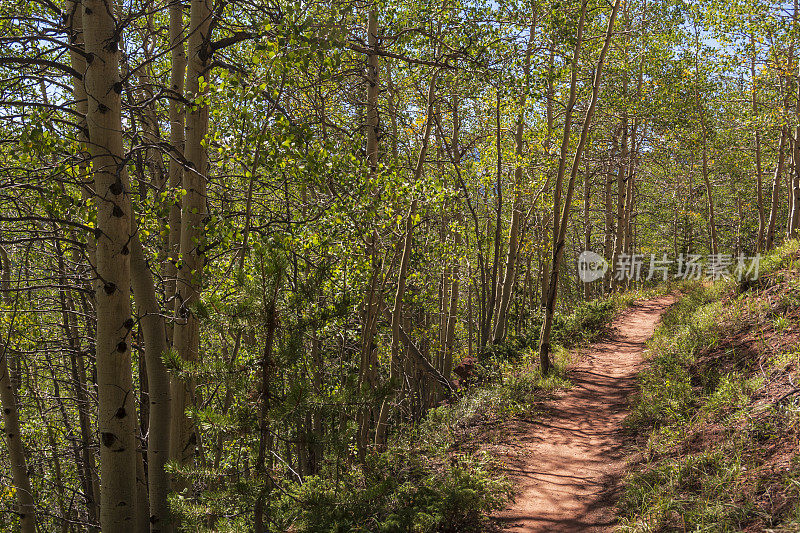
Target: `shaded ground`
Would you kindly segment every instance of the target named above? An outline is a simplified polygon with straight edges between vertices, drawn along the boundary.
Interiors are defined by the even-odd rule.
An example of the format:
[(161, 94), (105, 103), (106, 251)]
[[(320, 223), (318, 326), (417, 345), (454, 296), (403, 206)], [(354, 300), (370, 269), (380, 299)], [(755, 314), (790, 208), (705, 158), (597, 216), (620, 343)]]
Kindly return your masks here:
[(541, 411), (529, 419), (518, 419), (508, 424), (499, 443), (487, 448), (505, 462), (507, 473), (516, 484), (516, 495), (512, 504), (494, 517), (505, 531), (521, 533), (550, 531), (567, 532), (608, 531), (613, 527), (618, 483), (624, 472), (625, 440), (622, 430), (622, 422), (628, 412), (630, 394), (636, 390), (636, 375), (642, 360), (642, 352), (661, 315), (674, 300), (672, 295), (634, 305), (614, 320), (611, 334), (604, 340), (590, 346), (568, 374), (573, 386), (558, 397), (543, 403)]

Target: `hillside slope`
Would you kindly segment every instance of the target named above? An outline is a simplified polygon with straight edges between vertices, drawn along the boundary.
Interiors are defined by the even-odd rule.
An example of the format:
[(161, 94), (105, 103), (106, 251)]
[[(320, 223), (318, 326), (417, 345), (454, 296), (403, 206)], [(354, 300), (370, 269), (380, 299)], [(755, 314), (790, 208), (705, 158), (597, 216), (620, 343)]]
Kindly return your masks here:
[(640, 396), (626, 425), (638, 443), (639, 452), (630, 466), (620, 507), (623, 531), (800, 531), (800, 335), (800, 243), (792, 240), (763, 260), (760, 281), (742, 285), (729, 280), (693, 288), (666, 314), (649, 345), (649, 364), (640, 376)]

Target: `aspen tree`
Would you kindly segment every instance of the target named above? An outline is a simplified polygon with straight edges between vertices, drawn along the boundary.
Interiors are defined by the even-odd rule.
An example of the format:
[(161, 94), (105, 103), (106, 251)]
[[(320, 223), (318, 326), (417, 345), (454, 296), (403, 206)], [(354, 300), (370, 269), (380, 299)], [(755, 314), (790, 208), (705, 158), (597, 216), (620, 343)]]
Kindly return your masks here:
[[(372, 268), (369, 286), (364, 302), (364, 314), (361, 347), (361, 359), (359, 373), (359, 389), (367, 385), (370, 390), (375, 390), (377, 375), (377, 361), (374, 340), (380, 315), (378, 300), (381, 296), (378, 285), (382, 274), (382, 263), (377, 256), (377, 229), (373, 228), (367, 239), (367, 252)], [(380, 87), (378, 52), (378, 28), (377, 13), (375, 9), (368, 11), (367, 38), (370, 52), (367, 58), (367, 109), (366, 114), (367, 156), (369, 168), (370, 181), (374, 183), (378, 170), (378, 135), (379, 125), (378, 98)], [(371, 407), (363, 406), (358, 415), (358, 424), (357, 443), (359, 456), (363, 460), (369, 430)]]
[[(778, 158), (773, 178), (770, 211), (765, 239), (764, 250), (768, 251), (773, 247), (776, 235), (776, 229), (780, 206), (780, 184), (785, 166), (787, 144), (789, 143), (790, 132), (787, 124), (783, 123), (781, 127), (780, 135), (778, 145)], [(784, 93), (784, 100), (783, 102), (784, 112), (789, 112), (790, 98), (790, 83), (789, 76), (780, 74), (781, 86)], [(788, 72), (793, 70), (794, 50), (795, 42), (793, 38), (790, 42), (787, 53)]]
[[(458, 310), (460, 283), (460, 261), (456, 257), (451, 272), (450, 295), (449, 310), (447, 314), (446, 329), (444, 345), (444, 359), (442, 373), (446, 379), (450, 380), (453, 367), (453, 353), (455, 334), (455, 328), (458, 318), (457, 314)], [(460, 122), (458, 108), (458, 96), (454, 94), (452, 115), (453, 125), (453, 132), (451, 146), (451, 154), (453, 158), (453, 164), (457, 171), (461, 163), (461, 153), (459, 145)], [(455, 252), (458, 253), (462, 238), (460, 224), (459, 228), (453, 231)]]
[[(550, 36), (550, 44), (548, 56), (548, 64), (546, 80), (545, 110), (546, 118), (546, 133), (543, 145), (544, 150), (547, 156), (551, 155), (552, 140), (555, 118), (554, 112), (555, 92), (554, 76), (556, 43), (555, 32), (552, 32)], [(546, 257), (547, 245), (553, 241), (550, 238), (548, 224), (544, 219), (542, 222), (543, 233), (542, 237), (544, 253), (540, 253), (540, 268), (541, 272), (540, 293), (540, 306), (543, 310), (546, 306), (546, 297), (549, 284), (549, 270), (544, 259)]]
[[(411, 202), (405, 221), (405, 229), (393, 308), (391, 314), (391, 320), (392, 338), (391, 343), (390, 380), (391, 392), (383, 402), (379, 414), (376, 426), (375, 444), (378, 449), (385, 449), (387, 433), (387, 425), (392, 402), (396, 393), (396, 382), (399, 378), (400, 364), (400, 341), (402, 333), (401, 322), (407, 275), (413, 240), (413, 232), (418, 201), (415, 197)], [(434, 71), (431, 78), (427, 96), (426, 116), (425, 125), (420, 151), (414, 171), (414, 183), (418, 182), (422, 175), (432, 128), (436, 83), (438, 72)], [(419, 353), (420, 360), (425, 358)]]
[(581, 7), (571, 65), (571, 76), (569, 94), (566, 107), (561, 146), (556, 177), (553, 194), (553, 214), (551, 263), (547, 279), (547, 290), (544, 297), (544, 318), (540, 338), (539, 355), (542, 374), (548, 374), (551, 364), (549, 356), (550, 350), (550, 344), (549, 340), (555, 301), (555, 291), (550, 288), (554, 283), (554, 272), (557, 268), (560, 258), (560, 254), (556, 247), (559, 233), (560, 209), (563, 178), (565, 173), (573, 115), (574, 108), (577, 96), (577, 74), (579, 60), (583, 42), (583, 34), (587, 8), (587, 0), (582, 0)]
[[(554, 227), (554, 239), (553, 254), (546, 306), (539, 346), (541, 370), (546, 376), (552, 366), (549, 358), (550, 348), (550, 337), (557, 294), (559, 270), (569, 218), (572, 195), (583, 150), (587, 141), (601, 83), (604, 63), (613, 34), (613, 30), (621, 0), (616, 0), (609, 19), (603, 46), (595, 69), (590, 103), (585, 116), (578, 145), (573, 159), (563, 207), (559, 217), (558, 210), (554, 208), (554, 219), (560, 219)], [(579, 57), (582, 39), (583, 27), (587, 6), (586, 2), (583, 2), (575, 48), (570, 95), (570, 101), (574, 106), (574, 94), (577, 71), (577, 61)], [(563, 167), (569, 140), (568, 129), (565, 125), (562, 143), (562, 159), (559, 166), (559, 176), (563, 178), (564, 172)], [(561, 179), (557, 179), (556, 185), (558, 193)]]
[(530, 70), (534, 41), (537, 25), (537, 13), (534, 13), (534, 20), (530, 27), (528, 41), (524, 63), (524, 74), (525, 84), (519, 104), (520, 108), (517, 119), (515, 135), (515, 153), (514, 196), (511, 221), (509, 227), (508, 245), (506, 262), (500, 295), (496, 310), (493, 337), (493, 343), (497, 343), (504, 339), (506, 332), (507, 315), (516, 275), (517, 258), (520, 246), (519, 238), (520, 228), (523, 223), (523, 184), (524, 170), (520, 160), (523, 156), (523, 142), (525, 109), (527, 102), (527, 94), (530, 82)]
[[(608, 161), (605, 163), (604, 176), (604, 211), (605, 217), (604, 222), (604, 241), (603, 254), (606, 259), (611, 259), (613, 256), (614, 232), (614, 216), (612, 186), (615, 181), (612, 162), (614, 158), (618, 144), (615, 137), (612, 138)], [(611, 277), (612, 273), (609, 268), (604, 276), (603, 281), (603, 292), (611, 290)]]
[(166, 327), (155, 292), (152, 276), (144, 255), (139, 237), (136, 232), (131, 239), (131, 278), (132, 286), (145, 343), (144, 353), (146, 362), (149, 407), (147, 449), (147, 484), (149, 496), (149, 509), (148, 522), (153, 533), (167, 533), (172, 531), (169, 515), (168, 496), (170, 489), (170, 481), (165, 466), (169, 458), (170, 438), (171, 394), (169, 377), (163, 358), (168, 350)]
[[(756, 244), (756, 251), (761, 252), (764, 244), (765, 230), (765, 221), (763, 186), (763, 174), (761, 156), (761, 130), (756, 121), (753, 134), (755, 143), (756, 188), (756, 196), (758, 220), (758, 230)], [(752, 82), (751, 95), (751, 108), (754, 117), (758, 112), (756, 66), (756, 61), (757, 49), (755, 45), (755, 39), (754, 32), (750, 31), (750, 47), (751, 51), (750, 64), (750, 73)]]
[[(8, 453), (8, 457), (11, 468), (12, 480), (15, 489), (20, 523), (20, 529), (22, 533), (36, 533), (36, 510), (33, 492), (28, 471), (25, 448), (21, 437), (20, 420), (15, 387), (9, 370), (8, 361), (9, 357), (12, 353), (12, 347), (0, 336), (0, 404), (2, 408), (3, 434)], [(11, 268), (10, 260), (5, 250), (0, 246), (0, 285), (4, 290), (6, 297), (9, 295)]]
[[(591, 176), (587, 165), (584, 172), (584, 177), (583, 190), (584, 194), (583, 201), (583, 215), (584, 237), (583, 250), (590, 250), (591, 242), (592, 227), (590, 217), (591, 193)], [(583, 283), (583, 296), (584, 300), (589, 300), (590, 290), (590, 283)]]
[(785, 156), (788, 133), (788, 128), (784, 125), (781, 129), (778, 147), (778, 157), (773, 178), (769, 218), (766, 232), (764, 248), (765, 251), (771, 250), (774, 244), (777, 221), (780, 202), (780, 184), (785, 162)]
[(95, 292), (97, 317), (96, 354), (98, 385), (98, 421), (100, 436), (101, 490), (100, 523), (103, 531), (124, 531), (134, 527), (136, 503), (136, 449), (134, 431), (136, 421), (131, 368), (130, 334), (134, 321), (131, 315), (130, 295), (130, 249), (131, 207), (128, 175), (124, 162), (120, 95), (122, 88), (119, 72), (119, 32), (114, 15), (114, 5), (105, 0), (84, 0), (82, 17), (87, 63), (85, 84), (88, 98), (87, 121), (97, 215), (96, 230), (96, 271)]
[[(93, 432), (91, 426), (83, 350), (78, 350), (72, 360), (74, 389), (77, 400), (78, 422), (81, 434), (82, 446), (78, 467), (86, 501), (87, 512), (89, 521), (95, 524), (99, 521), (100, 487), (94, 452), (91, 448)], [(93, 186), (91, 185), (88, 164), (88, 128), (86, 122), (88, 103), (84, 78), (73, 77), (72, 85), (75, 108), (80, 117), (76, 125), (80, 153), (78, 165), (82, 185), (81, 190), (81, 197), (87, 201), (91, 198)], [(72, 47), (70, 51), (70, 64), (77, 73), (86, 73), (87, 64), (84, 53), (83, 22), (81, 5), (71, 0), (65, 3), (65, 24)], [(96, 263), (95, 238), (91, 235), (86, 238), (88, 261), (92, 267)]]
[(695, 85), (694, 89), (695, 95), (695, 103), (700, 122), (700, 129), (702, 148), (702, 164), (701, 169), (703, 181), (705, 186), (708, 204), (708, 221), (710, 241), (710, 249), (712, 254), (718, 255), (718, 245), (715, 210), (712, 185), (710, 180), (708, 147), (708, 129), (706, 115), (706, 111), (700, 98), (699, 86), (701, 77), (699, 62), (700, 45), (699, 38), (699, 31), (695, 27), (695, 44), (696, 48), (694, 57), (695, 61)]
[[(612, 259), (612, 267), (619, 261), (619, 257), (625, 252), (624, 246), (625, 230), (625, 209), (628, 190), (626, 172), (628, 167), (627, 162), (629, 156), (628, 143), (629, 126), (627, 108), (623, 112), (621, 128), (620, 159), (617, 164), (618, 166), (616, 179), (617, 191), (615, 236), (614, 241), (614, 251)], [(616, 290), (619, 284), (619, 280), (612, 276), (611, 283), (612, 290)], [(623, 81), (623, 93), (627, 93), (628, 81), (626, 77)]]
[[(181, 159), (184, 155), (185, 143), (185, 107), (182, 102), (184, 90), (186, 69), (186, 55), (184, 43), (184, 24), (183, 3), (179, 0), (170, 0), (169, 11), (170, 78), (169, 114), (171, 155), (168, 168), (170, 193), (180, 194), (183, 172)], [(177, 271), (176, 265), (180, 251), (181, 219), (181, 198), (172, 198), (169, 209), (166, 247), (168, 256), (164, 269), (166, 302), (170, 302), (175, 293)], [(167, 331), (168, 338), (171, 338), (171, 331)]]
[[(800, 122), (797, 122), (800, 118), (800, 61), (796, 61), (795, 89), (797, 97), (795, 109), (795, 117), (796, 123), (795, 128), (792, 145), (792, 171), (789, 183), (789, 194), (788, 235), (790, 238), (798, 236), (800, 221), (800, 141)], [(793, 34), (796, 35), (798, 24), (798, 0), (794, 0), (793, 17)]]
[[(211, 23), (211, 6), (209, 0), (191, 0), (189, 37), (187, 47), (186, 97), (189, 102), (186, 115), (185, 152), (186, 166), (183, 171), (182, 186), (184, 193), (181, 206), (180, 256), (176, 284), (175, 312), (176, 318), (173, 336), (173, 348), (183, 361), (197, 361), (199, 357), (199, 321), (193, 309), (200, 301), (204, 263), (204, 231), (207, 208), (206, 188), (208, 159), (203, 140), (208, 130), (209, 116), (208, 103), (204, 100), (209, 71), (211, 51), (210, 35)], [(194, 401), (193, 384), (173, 379), (172, 394), (172, 433), (170, 438), (171, 458), (181, 464), (191, 463), (199, 443), (193, 422), (186, 416), (185, 411)]]

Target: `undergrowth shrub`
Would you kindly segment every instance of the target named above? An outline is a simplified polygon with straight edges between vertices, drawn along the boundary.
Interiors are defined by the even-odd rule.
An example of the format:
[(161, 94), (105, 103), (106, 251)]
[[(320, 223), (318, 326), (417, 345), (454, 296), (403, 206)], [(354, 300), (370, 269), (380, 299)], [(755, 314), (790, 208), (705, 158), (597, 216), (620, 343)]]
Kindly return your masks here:
[(371, 532), (402, 533), (479, 531), (485, 514), (502, 507), (508, 496), (509, 484), (492, 471), (487, 457), (466, 455), (449, 457), (444, 454), (402, 446), (393, 446), (387, 452), (368, 456), (364, 467), (346, 470), (340, 477), (310, 477), (292, 493), (283, 497), (298, 512), (293, 521), (294, 530), (300, 532)]
[(565, 372), (571, 354), (565, 347), (591, 341), (601, 333), (617, 311), (637, 299), (654, 295), (640, 291), (581, 304), (568, 315), (557, 315), (553, 330), (553, 371), (545, 378), (539, 373), (537, 348), (541, 321), (534, 319), (529, 329), (498, 344), (490, 345), (478, 353), (471, 375), (462, 382), (466, 385), (458, 398), (430, 410), (422, 421), (397, 432), (387, 451), (368, 455), (364, 465), (337, 470), (338, 474), (311, 476), (284, 493), (280, 504), (286, 527), (298, 532), (458, 532), (481, 531), (487, 514), (504, 506), (510, 494), (510, 484), (487, 456), (480, 453), (462, 453), (456, 444), (460, 436), (469, 433), (471, 426), (492, 418), (505, 418), (530, 410), (539, 393), (568, 385)]

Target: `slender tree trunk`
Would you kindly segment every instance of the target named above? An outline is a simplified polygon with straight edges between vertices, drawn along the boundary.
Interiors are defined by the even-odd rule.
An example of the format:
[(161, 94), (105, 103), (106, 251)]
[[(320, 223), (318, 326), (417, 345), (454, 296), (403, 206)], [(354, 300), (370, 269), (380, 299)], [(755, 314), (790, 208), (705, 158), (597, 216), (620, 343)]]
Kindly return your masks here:
[(130, 331), (134, 324), (131, 314), (130, 295), (130, 249), (131, 207), (128, 175), (124, 163), (120, 93), (122, 86), (119, 74), (119, 35), (114, 15), (114, 5), (104, 0), (83, 0), (83, 26), (86, 52), (93, 58), (87, 67), (85, 83), (89, 101), (87, 116), (97, 209), (97, 234), (95, 298), (97, 314), (96, 357), (98, 384), (98, 422), (100, 435), (101, 483), (100, 523), (103, 531), (125, 531), (135, 527), (136, 481), (135, 407), (131, 368)]
[[(539, 348), (541, 370), (546, 376), (551, 366), (550, 355), (550, 337), (557, 294), (559, 269), (564, 247), (566, 228), (569, 219), (571, 199), (578, 170), (596, 106), (602, 78), (603, 66), (613, 34), (613, 30), (621, 0), (616, 0), (609, 19), (603, 46), (595, 70), (590, 103), (585, 116), (578, 145), (573, 160), (560, 222), (554, 225), (554, 245), (546, 308), (543, 322)], [(567, 113), (571, 114), (575, 98), (575, 87), (582, 40), (583, 26), (587, 8), (587, 3), (583, 1), (572, 66), (572, 76), (570, 94), (570, 104)], [(564, 173), (564, 164), (569, 142), (569, 128), (565, 125), (562, 143), (562, 153), (556, 185), (556, 192), (558, 193)], [(554, 209), (554, 218), (558, 218), (558, 210)]]
[[(620, 160), (617, 175), (617, 200), (616, 223), (616, 232), (614, 244), (614, 253), (611, 266), (613, 268), (619, 261), (620, 256), (625, 253), (624, 247), (625, 225), (625, 210), (627, 195), (627, 179), (626, 172), (628, 167), (627, 162), (629, 156), (628, 145), (628, 118), (627, 111), (623, 111), (622, 128), (622, 139), (620, 153)], [(619, 285), (620, 281), (614, 275), (611, 282), (612, 286), (612, 290), (616, 290)], [(627, 79), (623, 83), (623, 92), (627, 92)]]
[[(99, 523), (99, 481), (94, 454), (91, 447), (92, 439), (91, 421), (88, 410), (89, 404), (86, 392), (87, 382), (85, 372), (84, 353), (78, 348), (72, 357), (72, 374), (75, 391), (82, 445), (78, 467), (84, 487), (88, 519), (93, 524)], [(79, 163), (82, 199), (87, 200), (93, 196), (93, 185), (88, 174), (88, 138), (89, 132), (86, 120), (88, 113), (88, 101), (85, 80), (73, 78), (73, 94), (76, 110), (82, 118), (77, 123), (78, 139), (81, 152)], [(72, 68), (77, 72), (84, 73), (87, 68), (86, 60), (82, 52), (84, 48), (83, 25), (83, 10), (79, 3), (69, 0), (65, 6), (66, 23), (69, 29), (69, 38), (73, 47), (70, 51), (70, 60)], [(96, 242), (92, 235), (86, 237), (86, 248), (91, 270), (96, 266)], [(85, 314), (91, 317), (91, 309), (96, 309), (95, 297), (91, 296), (81, 298)], [(90, 324), (92, 320), (87, 320), (88, 338), (91, 339), (95, 336)], [(91, 298), (91, 308), (87, 301)], [(87, 277), (95, 278), (93, 274)], [(91, 526), (90, 531), (96, 530)]]
[[(587, 165), (584, 172), (584, 190), (583, 215), (584, 237), (583, 250), (590, 250), (591, 246), (591, 241), (592, 227), (590, 217), (591, 195), (591, 179)], [(587, 302), (590, 298), (590, 283), (583, 283), (583, 299)]]
[[(615, 230), (614, 225), (614, 214), (612, 192), (612, 184), (617, 180), (613, 173), (613, 162), (618, 148), (618, 144), (615, 135), (612, 140), (609, 158), (607, 162), (604, 177), (605, 224), (604, 232), (604, 258), (609, 261), (613, 261), (613, 251)], [(611, 291), (611, 278), (612, 274), (611, 269), (607, 269), (603, 281), (604, 292)]]
[[(495, 134), (496, 146), (496, 205), (494, 227), (494, 250), (492, 258), (492, 268), (488, 291), (488, 297), (483, 315), (484, 319), (482, 326), (482, 346), (486, 346), (492, 339), (492, 326), (498, 301), (498, 282), (500, 274), (500, 267), (503, 196), (502, 179), (502, 142), (501, 119), (501, 94), (500, 87), (498, 87), (496, 97), (496, 130)], [(487, 237), (490, 233), (490, 220), (487, 216)]]
[[(148, 533), (150, 530), (149, 517), (149, 495), (144, 463), (144, 456), (138, 448), (135, 456), (136, 466), (136, 490), (135, 531), (138, 533)], [(141, 440), (136, 435), (136, 442)]]
[[(63, 326), (70, 350), (70, 372), (73, 384), (82, 442), (82, 456), (75, 441), (72, 445), (78, 475), (84, 492), (87, 505), (87, 515), (90, 531), (95, 531), (98, 518), (95, 495), (99, 496), (99, 482), (97, 478), (93, 452), (90, 447), (91, 425), (88, 414), (88, 408), (85, 390), (86, 380), (83, 372), (78, 372), (77, 366), (83, 364), (80, 334), (74, 318), (76, 306), (71, 291), (67, 289), (69, 285), (64, 258), (64, 254), (59, 242), (55, 239), (54, 243), (58, 259), (58, 264), (60, 283), (63, 288), (59, 290), (59, 295)], [(65, 429), (69, 432), (69, 428), (65, 424)], [(37, 394), (37, 402), (41, 401)], [(55, 435), (51, 435), (51, 439), (55, 439)], [(54, 446), (54, 456), (56, 451)]]
[[(451, 378), (453, 366), (453, 352), (455, 333), (455, 327), (457, 319), (459, 296), (459, 282), (460, 266), (457, 259), (451, 272), (449, 308), (447, 319), (445, 340), (444, 347), (444, 359), (441, 371), (447, 380)], [(456, 232), (454, 238), (454, 246), (457, 251), (461, 244), (461, 236), (460, 232)]]
[[(12, 348), (0, 333), (0, 403), (2, 407), (3, 431), (8, 453), (8, 459), (11, 467), (12, 479), (16, 494), (21, 533), (36, 533), (36, 510), (33, 492), (28, 472), (25, 449), (21, 437), (20, 420), (15, 387), (9, 370), (8, 361), (9, 357), (12, 353)], [(5, 250), (0, 246), (0, 273), (2, 277), (1, 283), (7, 297), (10, 293), (10, 285), (11, 265)], [(12, 315), (11, 320), (11, 329), (16, 316)]]
[(636, 148), (635, 139), (636, 130), (634, 125), (631, 136), (631, 149), (629, 153), (629, 166), (627, 172), (627, 178), (625, 198), (624, 227), (623, 252), (627, 254), (632, 254), (632, 223), (633, 207), (634, 203), (635, 169)]
[(741, 240), (742, 228), (744, 223), (743, 204), (740, 192), (737, 190), (735, 180), (731, 179), (729, 182), (730, 186), (730, 191), (731, 197), (735, 198), (737, 215), (735, 240), (734, 245), (734, 257), (738, 257), (740, 253), (743, 253)]
[(523, 183), (524, 169), (520, 160), (523, 156), (523, 150), (524, 118), (530, 74), (530, 66), (537, 23), (534, 14), (534, 21), (531, 25), (524, 66), (525, 87), (520, 98), (520, 108), (516, 126), (515, 139), (515, 152), (517, 160), (515, 164), (514, 189), (514, 201), (509, 229), (508, 246), (504, 277), (502, 282), (496, 315), (493, 336), (493, 343), (497, 343), (505, 339), (507, 316), (516, 274), (517, 258), (520, 245), (519, 240), (520, 226), (522, 225), (524, 188)]
[[(458, 211), (459, 228), (454, 231), (454, 249), (455, 259), (451, 272), (450, 295), (449, 310), (447, 318), (444, 348), (444, 358), (442, 372), (446, 379), (451, 379), (453, 364), (453, 353), (458, 309), (460, 285), (460, 263), (459, 256), (461, 244), (461, 212)], [(458, 110), (458, 97), (454, 94), (452, 111), (453, 121), (452, 150), (454, 167), (459, 168), (461, 163), (461, 150), (459, 145), (460, 121)]]
[[(765, 241), (765, 250), (769, 250), (773, 248), (776, 232), (776, 228), (780, 205), (780, 181), (785, 165), (786, 149), (786, 145), (789, 141), (790, 133), (788, 127), (785, 123), (781, 129), (778, 152), (778, 160), (775, 171), (773, 182), (770, 214)], [(791, 84), (788, 77), (781, 76), (781, 86), (784, 90), (784, 110), (788, 115), (790, 104)], [(794, 71), (794, 39), (789, 44), (787, 55), (788, 71)]]
[[(376, 427), (375, 444), (378, 449), (385, 449), (387, 434), (387, 424), (392, 404), (397, 393), (400, 367), (400, 347), (402, 307), (413, 240), (413, 232), (418, 201), (415, 197), (411, 203), (406, 218), (406, 227), (397, 281), (397, 285), (391, 317), (392, 339), (391, 343), (390, 382), (390, 392), (384, 400), (380, 410)], [(422, 176), (433, 120), (432, 116), (433, 111), (437, 72), (433, 72), (427, 96), (427, 108), (425, 128), (419, 155), (414, 173), (414, 183), (418, 182)]]
[(551, 290), (551, 286), (557, 285), (557, 270), (561, 255), (561, 251), (557, 247), (559, 232), (562, 186), (566, 168), (574, 108), (577, 95), (577, 86), (578, 64), (583, 43), (583, 34), (587, 8), (587, 0), (583, 0), (581, 4), (581, 10), (571, 65), (571, 78), (569, 94), (567, 104), (558, 166), (553, 195), (553, 223), (552, 232), (553, 244), (551, 256), (552, 260), (548, 282), (547, 295), (545, 300), (544, 317), (540, 339), (539, 355), (542, 375), (549, 373), (551, 363), (549, 355), (550, 351), (550, 333), (555, 303), (555, 290)]
[[(553, 109), (555, 97), (554, 78), (554, 62), (556, 43), (555, 33), (553, 32), (550, 37), (550, 43), (546, 84), (546, 102), (545, 106), (546, 118), (546, 135), (543, 145), (545, 153), (549, 156), (551, 152), (552, 140), (552, 135), (554, 128), (554, 113)], [(540, 287), (540, 305), (543, 311), (546, 306), (547, 292), (549, 284), (549, 271), (544, 262), (540, 262), (540, 268), (542, 273)], [(552, 242), (547, 223), (543, 222), (542, 229), (542, 241), (545, 254), (541, 254), (543, 259), (549, 246)]]
[[(790, 201), (788, 221), (788, 235), (791, 239), (797, 236), (800, 223), (800, 121), (800, 88), (800, 61), (794, 61), (797, 63), (795, 79), (797, 100), (795, 110), (795, 119), (796, 123), (792, 154), (792, 169), (789, 194), (790, 194)], [(793, 21), (793, 30), (796, 32), (798, 24), (798, 0), (794, 0)]]
[[(277, 325), (277, 304), (282, 278), (280, 269), (274, 276), (274, 291), (265, 308), (265, 319), (267, 331), (261, 364), (261, 381), (259, 419), (259, 443), (255, 467), (256, 473), (266, 478), (267, 470), (266, 454), (272, 449), (272, 438), (269, 432), (270, 384), (273, 371), (272, 353)], [(254, 509), (254, 529), (256, 533), (265, 533), (264, 523), (266, 488), (261, 491), (258, 497)]]
[(146, 262), (138, 234), (134, 234), (131, 239), (131, 281), (139, 319), (144, 337), (149, 410), (147, 445), (147, 474), (149, 497), (149, 520), (151, 532), (169, 533), (172, 529), (167, 498), (170, 489), (170, 479), (165, 467), (169, 457), (170, 439), (171, 395), (169, 375), (162, 359), (166, 354), (168, 348), (165, 322), (157, 298), (150, 270)]
[[(178, 195), (182, 185), (183, 167), (180, 158), (184, 157), (185, 143), (185, 105), (180, 101), (183, 97), (187, 62), (184, 44), (184, 24), (183, 3), (179, 0), (171, 0), (169, 7), (169, 37), (171, 61), (169, 110), (170, 138), (171, 149), (175, 152), (170, 156), (168, 169), (171, 198), (168, 217), (169, 230), (167, 237), (167, 259), (164, 270), (165, 286), (165, 300), (169, 304), (175, 296), (176, 288), (177, 266), (180, 253), (181, 219), (181, 199)], [(170, 342), (173, 333), (167, 329), (167, 337)]]
[[(204, 231), (207, 208), (206, 204), (207, 156), (203, 141), (208, 130), (209, 110), (206, 103), (198, 103), (189, 108), (186, 117), (185, 157), (187, 164), (182, 176), (182, 186), (186, 193), (183, 197), (181, 211), (180, 266), (177, 273), (175, 311), (176, 318), (173, 336), (173, 347), (182, 360), (191, 362), (199, 360), (199, 321), (192, 311), (192, 307), (199, 302), (202, 285), (205, 246)], [(207, 79), (210, 62), (210, 32), (211, 8), (209, 0), (192, 0), (188, 43), (187, 98), (190, 102), (195, 102), (207, 92), (200, 79)], [(186, 409), (194, 403), (194, 384), (175, 379), (172, 384), (172, 421), (170, 443), (170, 458), (181, 464), (187, 464), (193, 461), (199, 441), (194, 424), (185, 414)]]
[(703, 133), (704, 138), (702, 156), (702, 173), (708, 199), (708, 219), (710, 235), (710, 241), (712, 254), (718, 254), (718, 242), (716, 228), (715, 212), (713, 196), (713, 191), (709, 176), (708, 165), (708, 152), (705, 137), (705, 133)]
[[(711, 254), (718, 255), (718, 248), (713, 191), (709, 176), (708, 161), (708, 130), (706, 122), (706, 112), (700, 99), (699, 87), (700, 77), (699, 59), (696, 53), (695, 58), (695, 97), (697, 110), (700, 117), (700, 122), (702, 141), (702, 176), (706, 191), (708, 202), (708, 219)], [(696, 37), (698, 50), (699, 50), (699, 36)]]
[[(373, 230), (367, 238), (367, 254), (371, 264), (371, 276), (364, 302), (364, 313), (361, 348), (361, 360), (359, 374), (359, 390), (366, 386), (372, 391), (376, 389), (377, 366), (376, 349), (374, 339), (377, 329), (377, 322), (380, 315), (378, 300), (381, 296), (378, 289), (379, 282), (382, 275), (382, 262), (378, 260), (378, 256), (376, 248), (378, 239), (377, 230)], [(379, 125), (378, 100), (380, 85), (378, 51), (378, 26), (376, 9), (370, 9), (368, 16), (367, 33), (369, 46), (371, 51), (367, 59), (367, 110), (366, 115), (367, 155), (370, 172), (370, 180), (374, 182), (378, 172), (378, 137)], [(358, 415), (357, 447), (360, 462), (364, 459), (369, 430), (371, 406), (363, 405)]]
[[(754, 129), (755, 153), (757, 196), (758, 230), (756, 246), (756, 251), (761, 252), (764, 244), (765, 228), (765, 218), (763, 188), (763, 175), (761, 157), (761, 132), (760, 128), (757, 124)], [(752, 54), (750, 64), (750, 71), (752, 83), (752, 89), (751, 100), (753, 116), (756, 117), (758, 112), (757, 97), (756, 58), (757, 50), (755, 46), (755, 41), (754, 34), (750, 33), (750, 43), (752, 50)]]
[(773, 179), (770, 212), (765, 241), (764, 251), (771, 250), (773, 246), (780, 202), (780, 183), (785, 161), (785, 147), (788, 135), (787, 127), (783, 126), (781, 130), (778, 153), (778, 158)]

